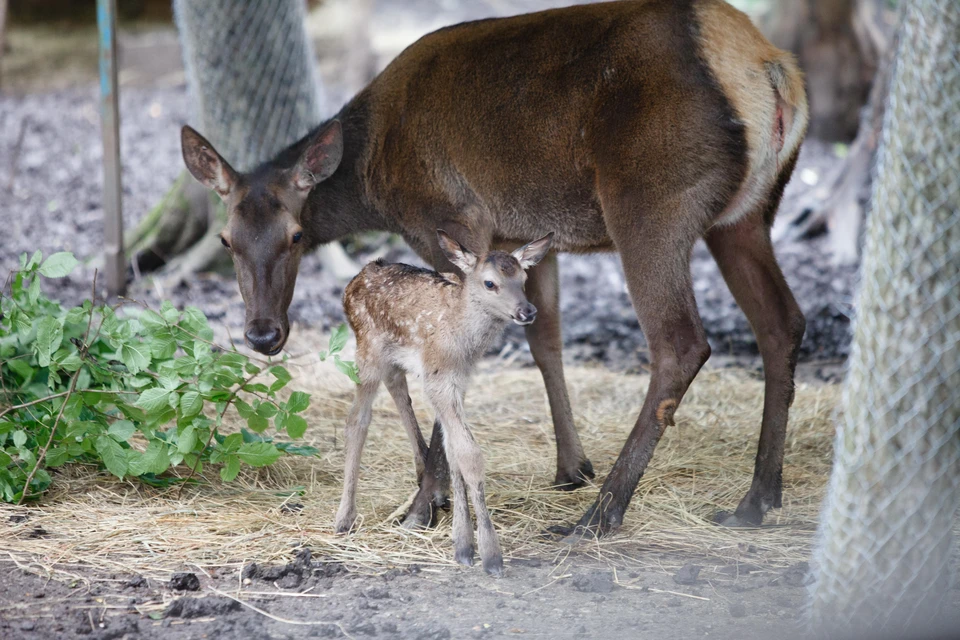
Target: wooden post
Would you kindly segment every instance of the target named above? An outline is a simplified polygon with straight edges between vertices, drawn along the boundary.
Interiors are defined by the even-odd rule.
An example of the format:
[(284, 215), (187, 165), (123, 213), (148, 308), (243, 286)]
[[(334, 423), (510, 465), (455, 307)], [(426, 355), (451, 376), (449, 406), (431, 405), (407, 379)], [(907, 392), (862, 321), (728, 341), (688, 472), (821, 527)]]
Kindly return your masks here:
[(104, 269), (108, 292), (112, 297), (125, 294), (126, 274), (123, 241), (123, 231), (119, 123), (119, 113), (116, 44), (116, 0), (97, 0), (97, 14), (99, 37), (99, 64), (104, 182), (103, 202), (105, 235), (104, 252)]

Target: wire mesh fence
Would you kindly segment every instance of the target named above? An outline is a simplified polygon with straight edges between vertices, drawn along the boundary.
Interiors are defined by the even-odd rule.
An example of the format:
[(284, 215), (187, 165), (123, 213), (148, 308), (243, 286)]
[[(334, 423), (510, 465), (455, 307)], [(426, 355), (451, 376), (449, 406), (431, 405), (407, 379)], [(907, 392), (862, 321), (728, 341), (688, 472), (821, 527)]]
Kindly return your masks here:
[(809, 612), (813, 628), (826, 636), (864, 636), (879, 632), (902, 638), (927, 632), (944, 614), (942, 606), (950, 586), (952, 535), (960, 496), (960, 118), (960, 11), (955, 0), (916, 0), (905, 7), (874, 183), (865, 243), (852, 354), (837, 427), (834, 468), (821, 520)]
[(250, 170), (305, 134), (320, 121), (323, 99), (313, 53), (305, 29), (305, 3), (301, 1), (247, 0), (175, 0), (174, 9), (181, 40), (189, 88), (194, 99), (198, 128), (238, 171)]

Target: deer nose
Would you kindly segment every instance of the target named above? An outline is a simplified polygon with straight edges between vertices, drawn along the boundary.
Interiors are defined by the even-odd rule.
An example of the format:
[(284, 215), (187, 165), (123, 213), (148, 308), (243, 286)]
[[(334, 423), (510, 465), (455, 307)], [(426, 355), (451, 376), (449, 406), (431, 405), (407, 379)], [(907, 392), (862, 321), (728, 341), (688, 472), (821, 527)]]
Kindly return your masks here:
[(268, 355), (273, 355), (279, 351), (282, 345), (280, 344), (281, 334), (280, 328), (277, 323), (271, 320), (258, 319), (250, 322), (245, 332), (245, 337), (248, 345), (258, 352)]
[(531, 324), (536, 319), (537, 311), (535, 306), (528, 302), (519, 307), (516, 312), (516, 320), (517, 324), (524, 325)]

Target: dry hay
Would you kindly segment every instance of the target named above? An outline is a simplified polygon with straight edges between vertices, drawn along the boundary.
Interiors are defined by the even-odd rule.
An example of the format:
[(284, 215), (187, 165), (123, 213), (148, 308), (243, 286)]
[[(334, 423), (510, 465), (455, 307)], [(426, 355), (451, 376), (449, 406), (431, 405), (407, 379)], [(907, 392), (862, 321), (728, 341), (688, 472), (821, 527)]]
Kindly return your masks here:
[[(285, 458), (268, 469), (244, 471), (235, 483), (222, 484), (211, 467), (204, 483), (184, 489), (155, 489), (133, 481), (121, 481), (93, 468), (75, 467), (56, 473), (54, 487), (38, 507), (0, 507), (0, 554), (33, 571), (68, 576), (77, 565), (109, 572), (135, 572), (164, 579), (173, 570), (198, 570), (287, 561), (298, 546), (360, 570), (380, 571), (396, 565), (452, 565), (449, 513), (434, 531), (405, 531), (394, 522), (397, 510), (416, 490), (411, 452), (388, 393), (379, 395), (364, 456), (358, 495), (359, 529), (349, 536), (336, 536), (331, 528), (341, 492), (344, 420), (352, 400), (352, 384), (328, 363), (295, 367), (292, 387), (313, 393), (306, 440), (323, 451), (320, 458)], [(807, 558), (830, 466), (832, 442), (832, 416), (838, 393), (836, 386), (799, 385), (791, 414), (785, 459), (783, 509), (772, 511), (762, 529), (730, 530), (709, 524), (716, 510), (734, 508), (751, 481), (762, 408), (762, 382), (739, 371), (703, 370), (676, 413), (676, 427), (668, 429), (639, 485), (620, 533), (571, 548), (544, 534), (549, 525), (574, 523), (597, 496), (597, 485), (568, 494), (550, 489), (556, 465), (552, 426), (542, 382), (536, 369), (505, 368), (501, 361), (482, 365), (467, 398), (468, 418), (486, 455), (488, 501), (507, 557), (558, 557), (573, 552), (624, 565), (674, 565), (680, 553), (725, 563), (742, 560), (781, 567)], [(581, 367), (567, 369), (567, 380), (580, 436), (601, 480), (607, 474), (636, 418), (648, 377)], [(422, 427), (428, 431), (433, 420), (422, 399), (418, 383), (411, 380), (411, 393)], [(25, 512), (30, 518), (17, 524), (9, 517)]]

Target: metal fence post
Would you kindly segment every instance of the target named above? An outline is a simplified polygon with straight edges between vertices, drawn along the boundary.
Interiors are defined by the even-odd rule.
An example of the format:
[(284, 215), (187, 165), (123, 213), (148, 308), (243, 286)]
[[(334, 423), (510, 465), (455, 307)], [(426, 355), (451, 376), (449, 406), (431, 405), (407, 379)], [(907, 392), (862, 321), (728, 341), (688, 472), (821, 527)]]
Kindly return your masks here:
[(116, 0), (97, 0), (97, 14), (99, 37), (100, 103), (103, 153), (104, 187), (103, 201), (105, 234), (104, 253), (104, 268), (108, 293), (113, 296), (123, 295), (125, 291), (126, 277), (123, 237), (122, 203), (119, 126), (119, 115), (116, 44)]

